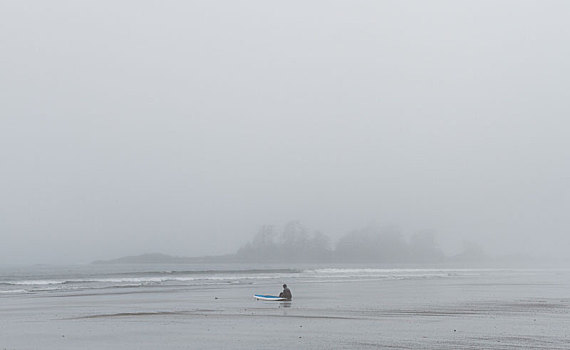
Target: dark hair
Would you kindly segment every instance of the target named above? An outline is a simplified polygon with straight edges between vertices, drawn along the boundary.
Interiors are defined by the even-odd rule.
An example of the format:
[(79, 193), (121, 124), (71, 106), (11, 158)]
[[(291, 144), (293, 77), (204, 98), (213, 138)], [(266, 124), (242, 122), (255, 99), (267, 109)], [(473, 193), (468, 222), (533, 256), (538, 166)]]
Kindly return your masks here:
[(286, 288), (288, 286), (285, 284), (283, 284), (283, 287)]

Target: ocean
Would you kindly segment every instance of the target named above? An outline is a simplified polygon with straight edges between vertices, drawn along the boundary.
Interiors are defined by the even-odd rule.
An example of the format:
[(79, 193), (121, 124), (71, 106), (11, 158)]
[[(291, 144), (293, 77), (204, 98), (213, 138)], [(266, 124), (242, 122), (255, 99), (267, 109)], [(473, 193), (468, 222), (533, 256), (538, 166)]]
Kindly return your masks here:
[[(509, 268), (433, 266), (339, 265), (209, 264), (160, 265), (149, 264), (129, 265), (92, 264), (77, 266), (4, 267), (0, 269), (0, 349), (272, 349), (283, 348), (332, 349), (570, 349), (570, 268)], [(253, 294), (279, 294), (283, 282), (289, 286), (293, 294), (292, 302), (255, 301)]]

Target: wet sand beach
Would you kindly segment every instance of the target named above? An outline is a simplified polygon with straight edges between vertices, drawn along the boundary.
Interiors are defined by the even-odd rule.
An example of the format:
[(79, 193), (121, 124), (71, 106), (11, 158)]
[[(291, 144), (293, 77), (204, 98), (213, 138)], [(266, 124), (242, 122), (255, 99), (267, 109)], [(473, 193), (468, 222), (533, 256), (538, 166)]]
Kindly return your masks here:
[[(282, 348), (337, 349), (568, 349), (570, 342), (570, 272), (566, 270), (502, 270), (498, 269), (464, 270), (459, 269), (439, 274), (416, 272), (409, 278), (385, 278), (372, 274), (347, 271), (325, 278), (302, 272), (296, 276), (275, 274), (268, 278), (258, 279), (254, 277), (212, 284), (189, 284), (177, 285), (157, 284), (137, 287), (66, 290), (18, 294), (6, 293), (0, 295), (0, 348), (5, 349), (206, 349), (273, 349)], [(254, 293), (279, 293), (281, 280), (286, 279), (293, 293), (293, 302), (268, 302), (253, 300)]]

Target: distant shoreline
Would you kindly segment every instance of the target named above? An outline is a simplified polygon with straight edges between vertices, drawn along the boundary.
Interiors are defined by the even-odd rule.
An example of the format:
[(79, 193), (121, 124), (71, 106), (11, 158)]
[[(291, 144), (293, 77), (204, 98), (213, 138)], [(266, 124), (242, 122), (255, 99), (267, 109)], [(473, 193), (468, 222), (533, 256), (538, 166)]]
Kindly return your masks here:
[(156, 263), (173, 264), (196, 263), (233, 262), (231, 258), (235, 256), (233, 254), (229, 255), (195, 257), (186, 257), (172, 256), (160, 253), (149, 253), (133, 256), (128, 256), (115, 259), (103, 260), (98, 260), (91, 262), (94, 264), (149, 264)]
[[(121, 257), (116, 259), (100, 260), (93, 261), (92, 264), (183, 264), (206, 263), (283, 263), (284, 261), (273, 259), (260, 260), (259, 258), (241, 256), (237, 254), (229, 254), (216, 256), (186, 257), (175, 256), (159, 253), (148, 253), (139, 255)], [(332, 263), (377, 264), (474, 264), (519, 263), (532, 263), (538, 261), (528, 256), (518, 255), (493, 257), (489, 256), (467, 257), (469, 256), (456, 255), (439, 260), (427, 261), (410, 261), (402, 259), (401, 261), (388, 261), (364, 259), (352, 259), (348, 260), (338, 259), (327, 259), (322, 261), (316, 260), (293, 259), (288, 262), (295, 263)]]

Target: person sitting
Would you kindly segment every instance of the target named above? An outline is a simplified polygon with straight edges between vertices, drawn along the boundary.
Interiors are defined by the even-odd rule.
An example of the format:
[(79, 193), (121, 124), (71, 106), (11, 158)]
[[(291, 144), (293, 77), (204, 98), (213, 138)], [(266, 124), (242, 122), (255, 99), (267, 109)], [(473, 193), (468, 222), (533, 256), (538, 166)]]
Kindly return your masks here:
[(279, 295), (279, 297), (284, 298), (287, 300), (292, 300), (292, 294), (290, 290), (285, 283), (284, 285), (283, 283), (283, 290)]

